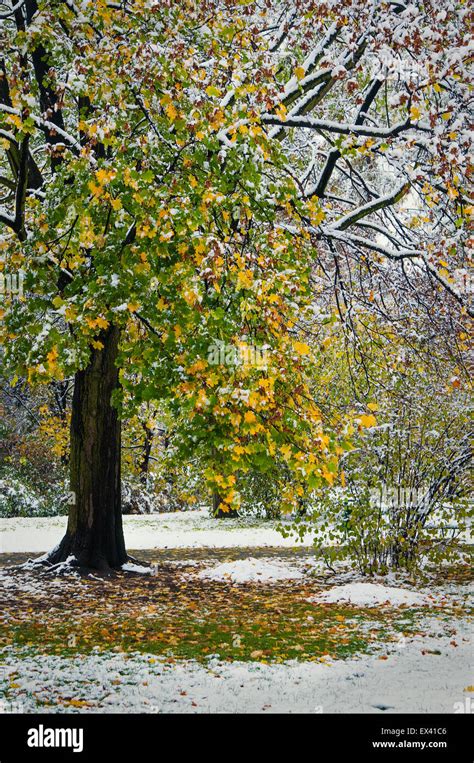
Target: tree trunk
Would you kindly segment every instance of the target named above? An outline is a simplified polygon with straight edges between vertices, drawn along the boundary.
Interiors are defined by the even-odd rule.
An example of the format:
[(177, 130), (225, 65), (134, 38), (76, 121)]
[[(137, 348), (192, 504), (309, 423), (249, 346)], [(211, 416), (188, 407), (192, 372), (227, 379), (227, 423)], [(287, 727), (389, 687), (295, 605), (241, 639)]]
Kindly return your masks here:
[(225, 512), (221, 507), (222, 500), (220, 495), (215, 492), (212, 497), (212, 502), (213, 504), (212, 509), (212, 513), (214, 517), (219, 519), (226, 518), (234, 518), (238, 517), (238, 511), (235, 509), (231, 509)]
[(140, 483), (146, 488), (148, 484), (148, 478), (150, 462), (150, 459), (153, 441), (153, 430), (148, 427), (147, 423), (143, 423), (143, 427), (145, 434), (145, 438), (142, 457), (140, 464)]
[(111, 404), (111, 395), (119, 386), (119, 371), (115, 364), (117, 356), (120, 330), (113, 326), (102, 332), (99, 338), (103, 345), (103, 350), (93, 349), (88, 367), (76, 373), (72, 405), (70, 470), (71, 490), (75, 496), (75, 503), (70, 509), (66, 534), (58, 547), (52, 551), (47, 560), (51, 564), (65, 561), (73, 555), (72, 565), (103, 570), (120, 567), (127, 559), (122, 525), (121, 500), (121, 427), (117, 411)]

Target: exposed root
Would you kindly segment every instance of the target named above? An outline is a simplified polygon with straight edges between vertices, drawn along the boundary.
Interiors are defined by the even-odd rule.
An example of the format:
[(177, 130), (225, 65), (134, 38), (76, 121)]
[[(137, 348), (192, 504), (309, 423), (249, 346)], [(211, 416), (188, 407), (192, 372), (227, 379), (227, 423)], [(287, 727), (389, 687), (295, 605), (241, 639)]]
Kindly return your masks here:
[[(130, 575), (143, 574), (147, 569), (151, 575), (154, 566), (128, 555), (123, 565), (115, 567), (106, 564), (101, 560), (99, 566), (83, 564), (73, 555), (69, 555), (65, 560), (56, 561), (59, 549), (59, 545), (51, 551), (37, 558), (29, 559), (21, 565), (14, 565), (9, 569), (13, 571), (18, 570), (22, 570), (46, 574), (47, 575), (65, 576), (70, 575), (85, 577), (92, 575), (102, 578), (113, 577), (120, 573)], [(143, 569), (122, 569), (127, 564), (134, 565)]]

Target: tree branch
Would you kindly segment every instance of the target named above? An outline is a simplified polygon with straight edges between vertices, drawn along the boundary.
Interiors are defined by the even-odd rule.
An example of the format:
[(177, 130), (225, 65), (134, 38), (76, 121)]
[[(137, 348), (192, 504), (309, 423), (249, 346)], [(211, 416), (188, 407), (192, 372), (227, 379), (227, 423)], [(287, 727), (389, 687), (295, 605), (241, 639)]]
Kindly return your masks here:
[(17, 4), (12, 7), (8, 12), (0, 11), (0, 19), (6, 19), (14, 15), (15, 15), (15, 13), (21, 9), (24, 4), (24, 0), (20, 0)]
[(384, 197), (380, 197), (362, 206), (340, 218), (331, 226), (331, 230), (345, 230), (356, 223), (361, 219), (381, 209), (392, 206), (400, 200), (410, 189), (410, 183), (406, 182), (398, 189), (395, 192)]
[[(37, 115), (29, 114), (29, 116), (36, 125), (44, 130), (48, 130), (51, 144), (63, 143), (58, 139), (61, 138), (78, 152), (80, 151), (81, 147), (77, 139), (72, 136), (62, 128), (58, 127), (56, 123), (36, 116)], [(21, 116), (20, 112), (16, 109), (12, 108), (0, 103), (0, 111), (9, 114)], [(56, 136), (52, 136), (51, 133), (56, 133)]]
[(344, 135), (348, 135), (352, 134), (367, 137), (372, 137), (385, 138), (394, 137), (405, 131), (412, 129), (429, 131), (429, 129), (426, 125), (414, 124), (408, 118), (406, 121), (398, 123), (391, 128), (365, 126), (356, 124), (341, 123), (328, 120), (322, 120), (304, 116), (289, 116), (284, 120), (272, 114), (263, 114), (260, 121), (265, 124), (274, 125), (288, 129), (293, 127), (297, 127), (311, 129)]
[(24, 217), (26, 196), (28, 181), (28, 168), (29, 146), (29, 135), (27, 134), (21, 143), (20, 156), (20, 164), (17, 178), (17, 182), (15, 202), (15, 224), (18, 237), (23, 241), (27, 238)]

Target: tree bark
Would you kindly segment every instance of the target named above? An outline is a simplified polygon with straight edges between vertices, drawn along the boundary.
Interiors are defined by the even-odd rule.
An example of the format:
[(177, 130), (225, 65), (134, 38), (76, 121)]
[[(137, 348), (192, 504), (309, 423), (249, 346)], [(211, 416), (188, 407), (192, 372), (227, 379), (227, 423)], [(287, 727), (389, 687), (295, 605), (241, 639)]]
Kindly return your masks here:
[(148, 479), (150, 463), (150, 459), (153, 442), (153, 430), (148, 427), (147, 423), (143, 423), (143, 427), (145, 434), (145, 438), (142, 457), (140, 464), (140, 483), (146, 488), (148, 484)]
[(72, 405), (70, 470), (71, 490), (75, 496), (75, 504), (71, 506), (66, 534), (58, 547), (52, 551), (47, 559), (49, 563), (56, 564), (72, 557), (71, 565), (102, 570), (120, 567), (127, 559), (122, 524), (121, 501), (121, 427), (117, 410), (112, 405), (111, 396), (119, 386), (119, 370), (115, 363), (117, 357), (120, 330), (112, 326), (100, 334), (103, 350), (93, 349), (89, 364), (85, 369), (76, 373)]

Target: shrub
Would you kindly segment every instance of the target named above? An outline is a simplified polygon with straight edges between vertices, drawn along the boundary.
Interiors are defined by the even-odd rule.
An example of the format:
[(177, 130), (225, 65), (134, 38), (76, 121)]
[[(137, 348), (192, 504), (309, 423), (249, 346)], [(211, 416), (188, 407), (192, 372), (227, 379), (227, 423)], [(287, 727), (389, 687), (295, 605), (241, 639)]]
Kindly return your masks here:
[(385, 573), (392, 569), (417, 570), (425, 560), (436, 562), (456, 556), (469, 527), (471, 504), (469, 500), (469, 471), (472, 458), (471, 442), (467, 428), (467, 401), (461, 393), (434, 394), (429, 385), (413, 387), (400, 385), (390, 389), (378, 418), (379, 425), (368, 431), (355, 449), (342, 458), (347, 486), (319, 492), (309, 520), (316, 533), (316, 540), (329, 564), (333, 559), (348, 558), (356, 562), (361, 572), (366, 574)]

